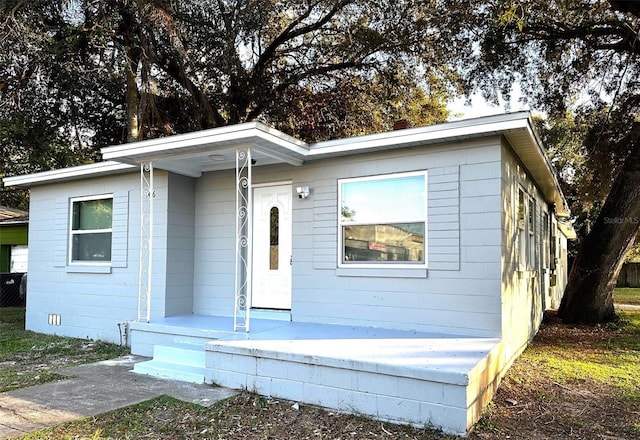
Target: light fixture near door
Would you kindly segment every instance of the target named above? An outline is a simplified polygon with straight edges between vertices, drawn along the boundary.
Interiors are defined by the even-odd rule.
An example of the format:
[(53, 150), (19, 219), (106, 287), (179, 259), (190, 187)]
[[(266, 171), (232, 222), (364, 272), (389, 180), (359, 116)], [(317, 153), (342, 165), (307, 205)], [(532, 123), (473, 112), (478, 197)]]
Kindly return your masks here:
[(301, 187), (297, 187), (296, 190), (297, 194), (299, 199), (303, 199), (308, 197), (310, 194), (310, 190), (308, 186), (303, 186)]

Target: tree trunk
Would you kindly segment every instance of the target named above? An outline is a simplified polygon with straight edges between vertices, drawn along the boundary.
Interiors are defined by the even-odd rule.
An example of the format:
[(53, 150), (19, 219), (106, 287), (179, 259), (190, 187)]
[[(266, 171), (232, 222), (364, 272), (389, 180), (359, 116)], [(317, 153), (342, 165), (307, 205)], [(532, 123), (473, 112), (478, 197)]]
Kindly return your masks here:
[(126, 105), (127, 127), (127, 142), (134, 142), (140, 140), (138, 113), (138, 91), (136, 71), (134, 69), (135, 64), (130, 60), (126, 69), (127, 80), (126, 83)]
[(640, 227), (640, 140), (636, 140), (631, 146), (632, 150), (626, 160), (623, 167), (614, 182), (598, 218), (589, 234), (585, 237), (573, 265), (559, 310), (559, 315), (565, 323), (587, 323), (591, 324), (616, 320), (613, 302), (613, 291), (626, 254), (632, 245)]

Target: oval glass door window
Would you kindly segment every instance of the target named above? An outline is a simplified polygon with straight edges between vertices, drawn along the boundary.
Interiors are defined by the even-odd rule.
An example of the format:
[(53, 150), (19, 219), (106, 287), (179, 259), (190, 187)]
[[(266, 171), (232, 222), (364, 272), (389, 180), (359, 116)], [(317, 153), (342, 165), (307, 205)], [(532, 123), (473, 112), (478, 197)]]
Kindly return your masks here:
[(270, 211), (270, 251), (269, 266), (270, 270), (278, 270), (279, 262), (279, 209), (276, 207), (272, 207)]

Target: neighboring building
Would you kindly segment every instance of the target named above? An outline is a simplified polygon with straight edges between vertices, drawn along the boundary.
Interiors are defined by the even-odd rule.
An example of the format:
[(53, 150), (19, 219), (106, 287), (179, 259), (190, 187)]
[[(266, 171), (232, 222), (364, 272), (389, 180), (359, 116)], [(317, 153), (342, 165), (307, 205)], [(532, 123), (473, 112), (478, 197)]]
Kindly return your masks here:
[(538, 330), (545, 309), (558, 305), (566, 282), (566, 240), (572, 229), (561, 221), (570, 213), (528, 113), (514, 113), (324, 142), (308, 144), (256, 122), (104, 148), (102, 163), (3, 179), (6, 186), (31, 187), (29, 300), (26, 321), (29, 330), (113, 341), (127, 340), (133, 353), (155, 358), (136, 366), (137, 371), (223, 385), (420, 426), (428, 424), (463, 435), (478, 418), (506, 370)]
[(22, 273), (27, 272), (28, 262), (28, 227), (29, 219), (28, 212), (11, 208), (0, 206), (0, 273)]

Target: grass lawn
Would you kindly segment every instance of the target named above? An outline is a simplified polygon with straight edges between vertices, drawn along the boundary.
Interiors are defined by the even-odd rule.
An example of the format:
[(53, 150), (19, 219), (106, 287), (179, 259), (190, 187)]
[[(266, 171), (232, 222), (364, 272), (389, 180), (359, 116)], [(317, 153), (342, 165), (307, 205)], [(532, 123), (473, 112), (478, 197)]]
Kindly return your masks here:
[[(622, 312), (620, 323), (592, 327), (563, 325), (552, 313), (548, 315), (541, 330), (525, 353), (516, 361), (503, 381), (494, 399), (469, 437), (473, 439), (531, 439), (640, 438), (640, 311)], [(340, 414), (305, 405), (294, 406), (293, 402), (244, 393), (207, 408), (164, 397), (95, 417), (69, 423), (27, 435), (22, 439), (141, 439), (145, 438), (166, 439), (186, 438), (195, 439), (403, 439), (426, 440), (453, 438), (435, 431), (388, 424), (357, 416)]]
[(0, 308), (0, 392), (44, 383), (63, 378), (52, 371), (63, 367), (109, 359), (128, 353), (128, 348), (102, 342), (40, 334), (24, 330), (25, 322), (25, 308)]
[(614, 291), (614, 302), (616, 303), (625, 304), (640, 305), (640, 288), (616, 288)]

